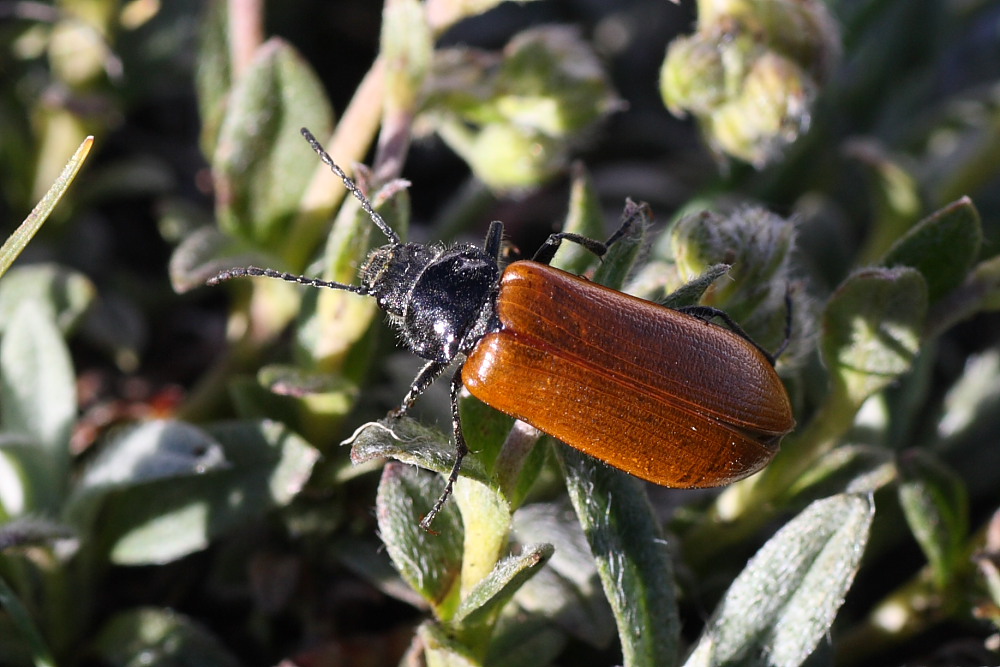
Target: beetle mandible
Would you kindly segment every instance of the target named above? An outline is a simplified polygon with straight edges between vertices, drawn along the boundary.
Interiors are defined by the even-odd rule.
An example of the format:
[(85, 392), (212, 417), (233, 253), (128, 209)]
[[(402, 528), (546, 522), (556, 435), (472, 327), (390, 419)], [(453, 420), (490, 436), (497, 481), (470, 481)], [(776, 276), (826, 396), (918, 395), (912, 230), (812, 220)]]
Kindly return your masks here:
[[(779, 442), (795, 425), (786, 389), (774, 369), (774, 360), (722, 311), (701, 306), (676, 310), (607, 288), (549, 266), (562, 241), (576, 242), (600, 258), (625, 230), (624, 226), (603, 242), (565, 231), (550, 235), (533, 257), (499, 268), (504, 224), (492, 221), (483, 246), (403, 243), (349, 176), (338, 166), (309, 131), (302, 128), (304, 138), (344, 184), (389, 242), (371, 251), (359, 272), (360, 285), (320, 280), (252, 266), (223, 270), (207, 282), (213, 284), (242, 276), (262, 276), (374, 297), (411, 352), (426, 360), (391, 418), (405, 414), (420, 394), (457, 361), (450, 385), (451, 419), (457, 454), (444, 491), (420, 523), (427, 530), (451, 493), (468, 450), (457, 405), (462, 386), (485, 403), (621, 470), (663, 486), (689, 488), (722, 486), (761, 470), (777, 452)], [(708, 322), (718, 316), (729, 328)]]

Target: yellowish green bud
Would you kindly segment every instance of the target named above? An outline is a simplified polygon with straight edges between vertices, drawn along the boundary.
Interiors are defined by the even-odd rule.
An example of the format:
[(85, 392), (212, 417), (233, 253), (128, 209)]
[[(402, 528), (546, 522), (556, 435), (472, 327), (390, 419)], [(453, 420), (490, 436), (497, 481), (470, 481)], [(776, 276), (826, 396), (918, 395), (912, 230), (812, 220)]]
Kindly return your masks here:
[(721, 151), (761, 167), (779, 155), (784, 148), (807, 130), (811, 119), (810, 110), (815, 91), (813, 80), (793, 62), (773, 53), (766, 53), (756, 61), (745, 79), (741, 94), (716, 110), (705, 119), (705, 131), (711, 145)]
[(620, 104), (596, 56), (575, 30), (563, 27), (544, 27), (522, 32), (499, 54), (467, 49), (448, 49), (437, 53), (427, 91), (422, 122), (437, 131), (447, 143), (467, 161), (480, 179), (495, 188), (532, 186), (562, 167), (573, 141)]
[(697, 114), (707, 113), (726, 99), (725, 85), (726, 75), (722, 52), (717, 42), (696, 34), (674, 40), (670, 45), (660, 72), (660, 92), (666, 106), (674, 115), (682, 116), (689, 112)]
[(838, 28), (821, 0), (702, 0), (699, 4), (699, 22), (696, 34), (671, 43), (661, 70), (660, 89), (665, 104), (674, 114), (691, 113), (701, 122), (707, 141), (716, 150), (762, 166), (779, 155), (783, 148), (803, 133), (809, 126), (810, 109), (819, 87), (827, 78), (839, 54)]
[(442, 137), (468, 164), (477, 177), (493, 190), (521, 189), (536, 185), (555, 174), (566, 162), (565, 145), (549, 136), (534, 132), (529, 132), (512, 125), (493, 123), (482, 127), (473, 132), (458, 124), (443, 125), (438, 129)]

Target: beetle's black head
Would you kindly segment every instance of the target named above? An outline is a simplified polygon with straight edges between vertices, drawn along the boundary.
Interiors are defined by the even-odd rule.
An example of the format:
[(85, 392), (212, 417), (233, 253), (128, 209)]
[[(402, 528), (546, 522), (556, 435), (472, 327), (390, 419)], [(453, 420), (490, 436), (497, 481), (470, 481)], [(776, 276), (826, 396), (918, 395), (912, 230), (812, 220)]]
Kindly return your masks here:
[(403, 317), (408, 299), (414, 285), (427, 266), (440, 254), (440, 250), (430, 246), (414, 243), (388, 244), (372, 250), (359, 273), (361, 284), (366, 293), (376, 298), (379, 308), (392, 316)]

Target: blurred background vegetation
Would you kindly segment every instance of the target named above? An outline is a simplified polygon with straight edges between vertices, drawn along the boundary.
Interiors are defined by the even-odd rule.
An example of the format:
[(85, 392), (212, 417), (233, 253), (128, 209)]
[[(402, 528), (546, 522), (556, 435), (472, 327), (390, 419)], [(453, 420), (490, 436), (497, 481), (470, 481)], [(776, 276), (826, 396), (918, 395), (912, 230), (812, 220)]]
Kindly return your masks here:
[[(205, 1), (1, 0), (0, 19), (0, 221), (8, 238), (43, 196), (86, 136), (95, 136), (91, 156), (61, 203), (0, 284), (0, 664), (382, 665), (713, 664), (1000, 665), (1000, 317), (1000, 195), (1000, 3), (977, 0), (772, 0), (713, 2), (542, 0), (519, 3), (395, 0)], [(628, 199), (647, 202), (656, 216), (648, 233), (591, 276), (659, 301), (679, 286), (726, 310), (769, 350), (781, 344), (787, 293), (794, 306), (792, 344), (777, 366), (790, 390), (799, 426), (769, 469), (720, 493), (654, 489), (511, 428), (511, 422), (467, 398), (461, 409), (476, 456), (431, 536), (415, 527), (442, 480), (391, 458), (441, 472), (449, 467), (446, 385), (433, 387), (395, 440), (362, 425), (397, 405), (418, 367), (362, 299), (264, 280), (203, 288), (215, 271), (252, 263), (349, 283), (378, 234), (297, 133), (305, 125), (358, 180), (387, 220), (416, 240), (480, 240), (490, 219), (504, 220), (513, 249), (528, 252), (561, 226), (604, 238)], [(566, 253), (557, 262), (581, 273), (595, 270), (585, 257)]]

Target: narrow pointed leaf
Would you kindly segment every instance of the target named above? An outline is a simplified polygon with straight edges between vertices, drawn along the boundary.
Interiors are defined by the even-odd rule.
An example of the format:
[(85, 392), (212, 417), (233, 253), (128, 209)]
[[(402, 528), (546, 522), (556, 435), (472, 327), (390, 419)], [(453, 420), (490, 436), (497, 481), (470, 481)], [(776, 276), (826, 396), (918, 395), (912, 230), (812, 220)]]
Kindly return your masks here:
[(451, 621), (455, 623), (472, 626), (485, 622), (502, 608), (525, 582), (535, 574), (553, 555), (553, 546), (546, 543), (524, 546), (521, 555), (509, 557), (498, 562), (489, 576), (479, 582), (461, 602)]
[(28, 611), (8, 585), (4, 578), (0, 575), (0, 607), (10, 619), (11, 623), (21, 635), (28, 645), (35, 667), (53, 667), (57, 664), (37, 627)]
[(750, 561), (728, 590), (686, 663), (686, 667), (729, 666), (794, 667), (803, 663), (827, 634), (856, 574), (868, 537), (874, 510), (873, 500), (867, 495), (840, 495), (815, 502), (774, 535)]
[(968, 529), (968, 497), (963, 480), (954, 472), (926, 452), (912, 451), (902, 456), (899, 465), (901, 477), (899, 488), (900, 504), (909, 525), (932, 567), (935, 580), (940, 588), (944, 588), (955, 575), (965, 556), (965, 545)]
[(24, 249), (50, 215), (66, 192), (82, 166), (93, 144), (94, 136), (88, 136), (80, 145), (57, 179), (48, 190), (29, 215), (0, 247), (0, 276), (4, 275), (14, 261)]

